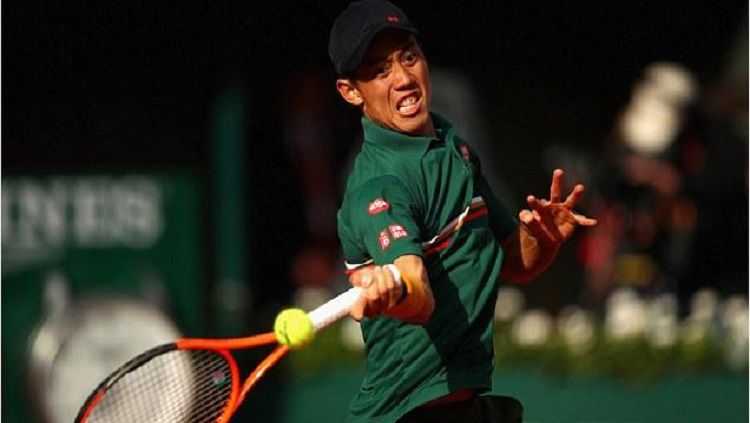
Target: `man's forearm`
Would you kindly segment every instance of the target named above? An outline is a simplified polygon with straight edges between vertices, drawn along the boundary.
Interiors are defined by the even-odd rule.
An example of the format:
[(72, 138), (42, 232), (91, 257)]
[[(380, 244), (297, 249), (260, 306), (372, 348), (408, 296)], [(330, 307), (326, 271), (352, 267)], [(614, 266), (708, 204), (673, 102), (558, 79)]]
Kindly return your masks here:
[(504, 281), (516, 283), (523, 283), (531, 281), (543, 272), (552, 263), (560, 248), (560, 244), (542, 244), (521, 225), (508, 237), (503, 244), (504, 254), (504, 259), (501, 271), (501, 276)]

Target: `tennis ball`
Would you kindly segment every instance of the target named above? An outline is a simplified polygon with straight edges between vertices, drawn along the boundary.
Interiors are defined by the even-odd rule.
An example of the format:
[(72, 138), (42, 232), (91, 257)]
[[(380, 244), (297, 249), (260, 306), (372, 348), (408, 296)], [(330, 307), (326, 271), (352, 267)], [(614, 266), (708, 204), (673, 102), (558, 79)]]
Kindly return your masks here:
[(283, 310), (276, 318), (274, 328), (277, 341), (281, 344), (286, 345), (293, 349), (298, 349), (304, 347), (313, 340), (315, 333), (314, 327), (309, 317), (305, 311), (297, 308)]

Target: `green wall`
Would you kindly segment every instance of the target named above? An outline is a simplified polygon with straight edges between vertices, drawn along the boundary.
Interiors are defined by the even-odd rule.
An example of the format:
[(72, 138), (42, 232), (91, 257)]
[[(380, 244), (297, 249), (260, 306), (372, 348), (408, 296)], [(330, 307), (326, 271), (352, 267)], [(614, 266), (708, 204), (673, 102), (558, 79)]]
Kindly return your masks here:
[[(597, 380), (563, 379), (529, 369), (497, 371), (494, 380), (494, 392), (519, 398), (524, 404), (526, 423), (565, 423), (569, 422), (626, 423), (743, 423), (748, 421), (748, 379), (746, 375), (723, 373), (692, 375), (673, 375), (656, 382), (643, 385), (624, 384), (611, 379)], [(290, 382), (283, 422), (292, 423), (338, 422), (344, 420), (349, 400), (359, 386), (361, 372), (339, 371), (299, 377)]]

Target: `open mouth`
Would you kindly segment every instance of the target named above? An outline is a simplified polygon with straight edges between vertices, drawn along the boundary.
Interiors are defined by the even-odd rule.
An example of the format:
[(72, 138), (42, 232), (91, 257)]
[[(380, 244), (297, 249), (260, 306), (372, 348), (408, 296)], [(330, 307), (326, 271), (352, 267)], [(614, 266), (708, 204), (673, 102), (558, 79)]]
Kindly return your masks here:
[(409, 95), (402, 98), (398, 101), (396, 105), (396, 109), (399, 115), (406, 117), (410, 117), (416, 115), (420, 111), (422, 96), (417, 92)]

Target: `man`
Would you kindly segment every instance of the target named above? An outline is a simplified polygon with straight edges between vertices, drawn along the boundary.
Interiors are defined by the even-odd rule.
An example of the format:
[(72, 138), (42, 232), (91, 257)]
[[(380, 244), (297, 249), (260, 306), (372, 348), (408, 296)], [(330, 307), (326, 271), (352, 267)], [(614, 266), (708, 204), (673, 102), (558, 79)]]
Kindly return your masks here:
[[(356, 159), (338, 215), (339, 235), (352, 284), (365, 290), (350, 315), (361, 321), (367, 354), (366, 376), (350, 407), (350, 420), (368, 422), (520, 421), (520, 404), (478, 396), (490, 390), (493, 366), (492, 319), (499, 281), (526, 282), (541, 273), (553, 260), (562, 243), (570, 237), (577, 226), (592, 226), (596, 221), (572, 212), (585, 189), (580, 184), (562, 201), (562, 170), (553, 172), (549, 201), (528, 196), (529, 209), (520, 211), (517, 222), (496, 199), (481, 172), (480, 162), (467, 143), (457, 135), (448, 121), (429, 111), (431, 91), (427, 61), (414, 35), (418, 32), (401, 10), (384, 0), (366, 0), (350, 4), (338, 17), (330, 34), (329, 53), (339, 77), (335, 87), (344, 100), (363, 111), (364, 144)], [(395, 282), (399, 273), (404, 285)]]

